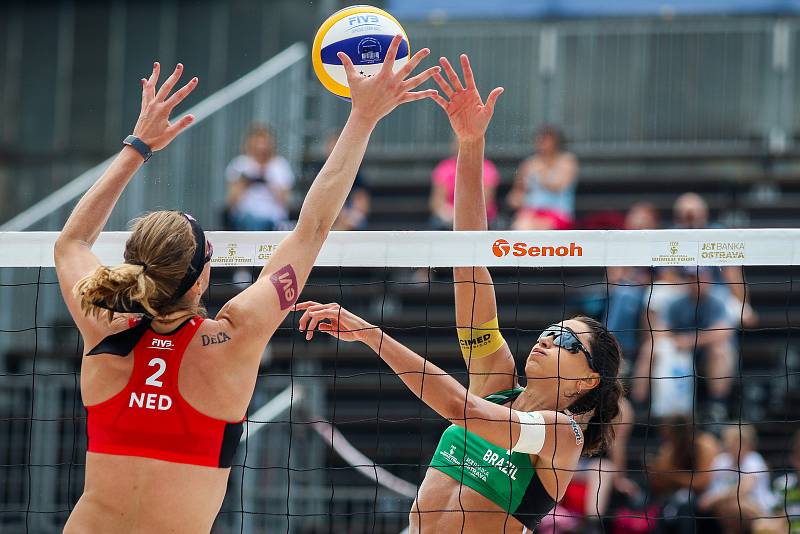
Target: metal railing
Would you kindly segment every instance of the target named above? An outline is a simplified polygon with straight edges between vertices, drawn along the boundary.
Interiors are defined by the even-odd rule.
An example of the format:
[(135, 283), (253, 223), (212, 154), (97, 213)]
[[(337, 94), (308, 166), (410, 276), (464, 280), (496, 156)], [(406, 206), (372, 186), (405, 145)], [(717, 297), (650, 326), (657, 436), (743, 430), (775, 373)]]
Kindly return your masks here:
[[(800, 20), (750, 18), (722, 19), (639, 19), (519, 23), (495, 22), (435, 24), (419, 23), (406, 25), (413, 49), (431, 47), (433, 59), (443, 55), (455, 61), (463, 51), (470, 55), (478, 83), (484, 94), (495, 86), (505, 86), (488, 138), (492, 149), (513, 154), (530, 152), (533, 131), (544, 122), (562, 125), (573, 149), (601, 154), (740, 154), (744, 152), (782, 152), (790, 148), (800, 129), (800, 115), (794, 111), (800, 80)], [(445, 117), (433, 102), (419, 102), (389, 116), (378, 128), (370, 146), (371, 154), (388, 155), (439, 153), (448, 150), (451, 134)], [(320, 101), (322, 123), (330, 128), (341, 122), (348, 106), (325, 94)]]
[[(305, 109), (305, 90), (307, 81), (306, 46), (298, 42), (230, 85), (207, 98), (189, 110), (196, 118), (194, 124), (163, 151), (156, 154), (142, 169), (124, 192), (109, 221), (106, 230), (122, 230), (132, 218), (144, 212), (156, 209), (179, 209), (192, 213), (209, 227), (214, 227), (223, 206), (226, 188), (224, 171), (229, 161), (240, 152), (243, 138), (251, 124), (261, 122), (270, 124), (276, 133), (278, 149), (299, 171), (302, 150)], [(61, 228), (77, 200), (99, 177), (111, 162), (111, 158), (94, 167), (1, 226), (0, 230), (56, 230)]]

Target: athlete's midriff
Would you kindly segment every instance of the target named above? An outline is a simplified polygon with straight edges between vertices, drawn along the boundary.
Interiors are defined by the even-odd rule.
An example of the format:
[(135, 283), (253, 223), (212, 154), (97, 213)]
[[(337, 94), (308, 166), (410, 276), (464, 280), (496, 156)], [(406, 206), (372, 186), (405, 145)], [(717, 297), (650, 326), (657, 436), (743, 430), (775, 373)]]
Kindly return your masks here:
[(88, 453), (86, 463), (86, 480), (84, 492), (65, 526), (64, 534), (80, 534), (90, 532), (112, 532), (121, 534), (168, 533), (182, 534), (209, 533), (220, 509), (225, 493), (230, 469), (225, 469), (175, 463), (145, 458)]
[[(483, 534), (487, 532), (520, 532), (524, 524), (533, 529), (541, 517), (549, 511), (555, 503), (540, 481), (530, 455), (506, 450), (459, 426), (451, 425), (444, 432), (430, 462), (430, 466), (411, 517), (412, 531), (415, 526), (422, 532), (450, 532), (454, 523), (464, 527), (464, 532)], [(502, 405), (512, 401), (524, 390), (518, 388), (494, 393), (485, 397), (488, 401)]]
[(413, 506), (409, 516), (410, 526), (410, 534), (487, 534), (491, 533), (518, 534), (522, 533), (523, 525), (507, 512), (468, 486), (462, 485), (451, 477), (435, 469), (429, 469), (418, 492), (418, 497)]

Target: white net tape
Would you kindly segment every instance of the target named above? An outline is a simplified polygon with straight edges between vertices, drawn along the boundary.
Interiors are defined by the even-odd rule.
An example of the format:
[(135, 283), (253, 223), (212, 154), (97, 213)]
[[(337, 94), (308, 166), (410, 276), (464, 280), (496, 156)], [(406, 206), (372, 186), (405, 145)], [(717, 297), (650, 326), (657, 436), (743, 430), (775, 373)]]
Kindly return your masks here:
[[(463, 232), (408, 232), (397, 231), (369, 232), (332, 232), (316, 262), (317, 266), (403, 267), (450, 266), (560, 267), (565, 266), (772, 265), (797, 265), (800, 261), (800, 229), (714, 229), (710, 230), (595, 231), (522, 232), (512, 231)], [(207, 236), (216, 247), (212, 265), (222, 267), (263, 265), (278, 247), (287, 232), (208, 232)], [(56, 232), (0, 232), (0, 248), (6, 251), (0, 259), (0, 267), (53, 266), (53, 245), (57, 237)], [(127, 232), (108, 232), (101, 235), (93, 250), (104, 264), (120, 263)]]

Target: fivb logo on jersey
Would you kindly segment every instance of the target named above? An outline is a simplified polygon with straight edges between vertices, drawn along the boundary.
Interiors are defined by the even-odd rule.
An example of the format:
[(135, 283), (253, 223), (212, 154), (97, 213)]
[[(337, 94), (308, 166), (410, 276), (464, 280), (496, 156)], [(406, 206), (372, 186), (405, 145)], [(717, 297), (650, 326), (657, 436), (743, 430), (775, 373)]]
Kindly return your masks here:
[(571, 242), (567, 245), (553, 245), (531, 244), (520, 242), (510, 243), (506, 240), (501, 238), (495, 241), (492, 246), (492, 252), (497, 257), (504, 257), (510, 255), (517, 257), (583, 257), (583, 248), (575, 242)]
[(174, 350), (174, 345), (172, 340), (167, 339), (153, 338), (151, 342), (150, 348), (158, 350)]

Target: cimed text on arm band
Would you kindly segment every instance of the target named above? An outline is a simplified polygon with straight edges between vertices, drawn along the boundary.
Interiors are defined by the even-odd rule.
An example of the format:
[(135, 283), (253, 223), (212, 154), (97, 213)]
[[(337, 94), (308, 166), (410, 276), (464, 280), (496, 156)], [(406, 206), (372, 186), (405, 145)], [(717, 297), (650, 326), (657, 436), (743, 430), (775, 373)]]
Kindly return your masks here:
[(497, 317), (491, 320), (478, 326), (457, 328), (457, 333), (462, 354), (465, 359), (469, 359), (482, 358), (491, 355), (501, 348), (505, 341), (499, 329), (499, 325)]

